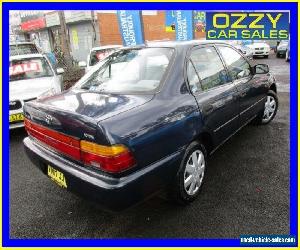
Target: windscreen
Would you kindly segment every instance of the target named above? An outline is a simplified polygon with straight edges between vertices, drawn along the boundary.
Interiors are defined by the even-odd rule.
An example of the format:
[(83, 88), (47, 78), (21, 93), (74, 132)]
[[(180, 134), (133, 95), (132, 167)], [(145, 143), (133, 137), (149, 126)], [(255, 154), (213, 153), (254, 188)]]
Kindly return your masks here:
[(48, 77), (53, 76), (53, 73), (47, 61), (43, 58), (25, 58), (27, 59), (22, 59), (14, 60), (10, 61), (10, 65), (9, 70), (10, 81), (25, 80), (43, 77)]
[(288, 41), (281, 41), (279, 45), (280, 46), (287, 46), (288, 45)]

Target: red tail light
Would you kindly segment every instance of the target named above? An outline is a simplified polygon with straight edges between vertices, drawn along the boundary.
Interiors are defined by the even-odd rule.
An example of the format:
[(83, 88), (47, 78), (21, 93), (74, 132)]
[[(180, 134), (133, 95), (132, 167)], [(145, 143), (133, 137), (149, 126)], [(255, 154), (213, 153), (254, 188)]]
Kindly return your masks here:
[(82, 159), (85, 164), (94, 166), (105, 170), (105, 171), (114, 173), (121, 172), (132, 167), (135, 163), (134, 157), (128, 149), (128, 148), (123, 145), (119, 145), (105, 146), (96, 144), (85, 140), (81, 140), (80, 143), (81, 153)]
[(108, 172), (114, 173), (118, 173), (128, 169), (134, 166), (135, 165), (135, 161), (131, 153), (129, 152), (123, 154), (118, 156), (108, 157), (93, 154), (82, 151), (81, 153), (83, 162), (88, 165), (94, 166), (102, 169)]
[(97, 167), (105, 171), (113, 173), (118, 173), (126, 170), (134, 166), (136, 162), (131, 152), (123, 145), (119, 145), (105, 146), (71, 137), (47, 128), (43, 126), (34, 123), (27, 119), (24, 120), (26, 130), (30, 135), (49, 146), (55, 150), (64, 154), (74, 159), (82, 162), (87, 165)]
[(47, 128), (32, 122), (27, 119), (24, 120), (26, 130), (27, 130), (28, 134), (32, 136), (48, 146), (49, 146), (55, 150), (60, 152), (66, 155), (71, 157), (76, 160), (80, 160), (81, 159), (80, 148), (79, 149), (80, 142), (79, 140), (65, 135), (61, 133), (51, 130), (47, 129)]

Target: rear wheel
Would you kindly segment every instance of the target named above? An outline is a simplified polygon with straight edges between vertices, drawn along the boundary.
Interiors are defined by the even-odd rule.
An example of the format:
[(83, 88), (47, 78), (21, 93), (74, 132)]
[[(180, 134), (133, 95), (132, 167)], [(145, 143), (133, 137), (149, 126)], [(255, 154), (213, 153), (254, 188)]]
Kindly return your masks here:
[(186, 150), (186, 152), (182, 160), (179, 171), (173, 184), (171, 194), (174, 199), (178, 202), (182, 204), (187, 204), (191, 202), (196, 199), (201, 190), (203, 184), (205, 172), (207, 164), (206, 158), (207, 156), (205, 148), (202, 144), (197, 142), (193, 142)]
[(277, 112), (278, 106), (278, 98), (275, 92), (271, 90), (269, 90), (267, 96), (264, 107), (264, 109), (258, 116), (255, 121), (257, 121), (254, 123), (264, 125), (270, 123), (274, 118)]

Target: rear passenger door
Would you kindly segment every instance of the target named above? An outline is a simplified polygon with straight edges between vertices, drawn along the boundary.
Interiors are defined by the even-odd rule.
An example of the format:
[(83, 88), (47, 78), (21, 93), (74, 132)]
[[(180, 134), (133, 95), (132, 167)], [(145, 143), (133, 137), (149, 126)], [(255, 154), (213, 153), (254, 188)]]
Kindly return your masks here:
[(202, 117), (202, 121), (207, 129), (213, 132), (215, 141), (216, 143), (220, 143), (230, 136), (238, 127), (238, 109), (237, 90), (234, 84), (229, 79), (225, 66), (215, 47), (210, 45), (211, 46), (195, 47), (191, 52), (187, 66), (187, 75), (190, 89), (197, 101)]
[(223, 57), (228, 69), (230, 80), (235, 83), (239, 94), (239, 99), (240, 125), (247, 123), (250, 119), (256, 116), (264, 107), (264, 98), (266, 94), (266, 88), (258, 79), (254, 77), (251, 71), (251, 67), (246, 59), (239, 53), (231, 47), (225, 45), (221, 45), (217, 47)]

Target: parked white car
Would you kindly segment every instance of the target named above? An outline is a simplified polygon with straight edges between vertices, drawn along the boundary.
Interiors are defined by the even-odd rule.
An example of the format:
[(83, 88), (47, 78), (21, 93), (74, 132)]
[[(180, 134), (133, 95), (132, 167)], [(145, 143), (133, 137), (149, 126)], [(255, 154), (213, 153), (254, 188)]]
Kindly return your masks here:
[(268, 58), (270, 51), (270, 47), (267, 43), (263, 42), (255, 42), (252, 44), (245, 45), (248, 47), (252, 50), (253, 56), (253, 57), (258, 56), (262, 56), (266, 58)]
[(10, 79), (9, 84), (9, 117), (10, 129), (22, 127), (24, 118), (23, 113), (23, 107), (24, 103), (39, 98), (50, 96), (61, 92), (62, 88), (62, 79), (61, 74), (65, 71), (61, 68), (54, 70), (46, 56), (41, 54), (29, 54), (25, 55), (10, 56), (10, 60), (9, 75)]
[(87, 73), (91, 68), (92, 67), (107, 56), (115, 51), (119, 48), (123, 46), (119, 45), (108, 45), (106, 46), (96, 47), (92, 48), (90, 52), (87, 57), (87, 61), (80, 61), (78, 65), (83, 68), (85, 67), (85, 72)]

